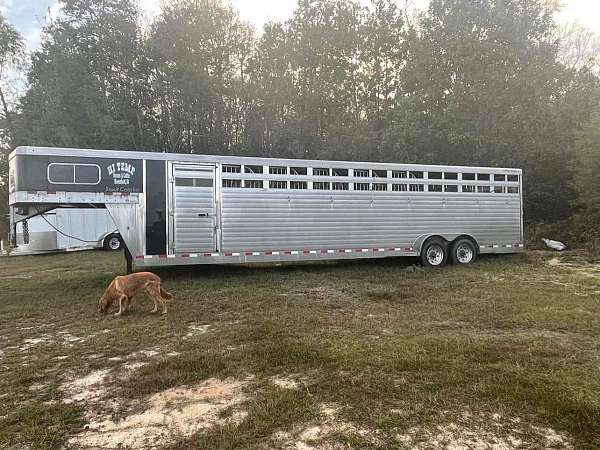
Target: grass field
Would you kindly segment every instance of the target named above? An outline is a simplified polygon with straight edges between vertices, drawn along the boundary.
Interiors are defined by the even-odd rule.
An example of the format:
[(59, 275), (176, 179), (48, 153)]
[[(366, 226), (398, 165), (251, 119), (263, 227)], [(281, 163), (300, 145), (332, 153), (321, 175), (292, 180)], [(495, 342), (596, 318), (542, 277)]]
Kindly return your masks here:
[(576, 254), (559, 255), (537, 252), (526, 255), (480, 258), (471, 268), (415, 269), (409, 261), (397, 259), (278, 267), (189, 267), (157, 271), (176, 298), (167, 315), (150, 315), (151, 301), (139, 297), (132, 311), (118, 319), (97, 314), (94, 304), (109, 281), (123, 270), (122, 256), (100, 252), (0, 259), (0, 448), (245, 448), (313, 449), (317, 448), (600, 448), (600, 266)]

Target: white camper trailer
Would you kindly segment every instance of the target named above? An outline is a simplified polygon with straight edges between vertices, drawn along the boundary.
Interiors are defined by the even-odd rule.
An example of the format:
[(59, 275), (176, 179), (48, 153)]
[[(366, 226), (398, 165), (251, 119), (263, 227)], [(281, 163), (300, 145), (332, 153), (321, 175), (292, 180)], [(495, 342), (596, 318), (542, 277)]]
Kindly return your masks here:
[(480, 167), (259, 158), (244, 157), (28, 147), (19, 147), (9, 155), (9, 186), (11, 222), (13, 226), (39, 213), (61, 207), (107, 208), (135, 265), (139, 267), (172, 265), (294, 261), (418, 256), (426, 266), (442, 266), (448, 261), (460, 264), (470, 264), (479, 253), (518, 253), (524, 250), (522, 203), (522, 173), (520, 169)]
[(58, 208), (51, 211), (31, 218), (16, 224), (16, 247), (10, 254), (15, 255), (21, 255), (71, 251), (101, 248), (114, 251), (122, 249), (122, 243), (115, 224), (110, 215), (106, 209), (68, 208)]

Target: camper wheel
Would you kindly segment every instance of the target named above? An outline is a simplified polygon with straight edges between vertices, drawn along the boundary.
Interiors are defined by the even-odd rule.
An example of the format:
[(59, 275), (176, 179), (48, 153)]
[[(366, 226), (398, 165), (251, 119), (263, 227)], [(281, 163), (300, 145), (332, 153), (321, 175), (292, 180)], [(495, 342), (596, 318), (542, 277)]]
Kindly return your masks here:
[(121, 249), (122, 249), (123, 245), (121, 238), (118, 234), (113, 234), (108, 236), (107, 236), (104, 241), (104, 245), (103, 246), (105, 250), (113, 251), (117, 251)]

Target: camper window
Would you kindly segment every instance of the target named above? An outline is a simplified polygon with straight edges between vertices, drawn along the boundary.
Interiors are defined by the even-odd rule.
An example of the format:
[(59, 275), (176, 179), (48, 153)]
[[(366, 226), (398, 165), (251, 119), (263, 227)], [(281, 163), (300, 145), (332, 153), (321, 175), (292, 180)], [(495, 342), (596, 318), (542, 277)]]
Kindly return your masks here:
[(101, 175), (101, 171), (99, 166), (94, 164), (55, 163), (51, 163), (48, 167), (47, 172), (48, 181), (52, 184), (65, 184), (88, 185), (96, 185), (100, 183)]

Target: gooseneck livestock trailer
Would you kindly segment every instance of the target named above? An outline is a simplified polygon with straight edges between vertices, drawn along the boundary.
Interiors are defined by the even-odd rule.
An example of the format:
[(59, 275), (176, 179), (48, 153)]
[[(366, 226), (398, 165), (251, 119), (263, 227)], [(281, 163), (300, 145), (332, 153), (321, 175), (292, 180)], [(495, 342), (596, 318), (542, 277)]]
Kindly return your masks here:
[(238, 263), (373, 258), (396, 256), (419, 256), (425, 265), (442, 266), (449, 260), (459, 264), (469, 264), (480, 253), (509, 253), (523, 251), (522, 174), (521, 169), (307, 160), (55, 148), (19, 147), (9, 155), (10, 227), (58, 207), (107, 208), (137, 268), (169, 265)]

